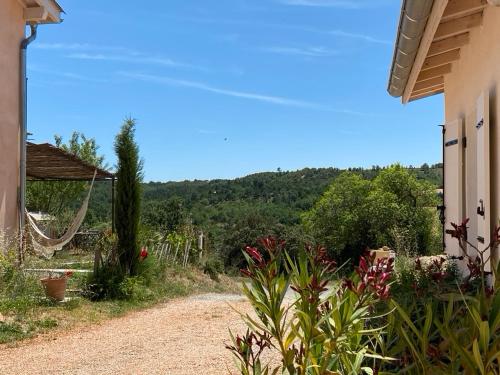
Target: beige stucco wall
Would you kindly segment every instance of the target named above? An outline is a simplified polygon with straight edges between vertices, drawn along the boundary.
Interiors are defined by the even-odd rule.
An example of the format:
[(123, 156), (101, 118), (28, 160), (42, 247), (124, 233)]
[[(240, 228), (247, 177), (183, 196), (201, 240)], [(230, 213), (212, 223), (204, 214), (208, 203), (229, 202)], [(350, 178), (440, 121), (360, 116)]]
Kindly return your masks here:
[(13, 235), (17, 230), (18, 223), (17, 204), (18, 198), (17, 194), (19, 179), (19, 130), (20, 126), (19, 111), (19, 54), (20, 44), (24, 36), (23, 8), (17, 0), (2, 0), (0, 4), (0, 231), (8, 231)]
[[(491, 175), (491, 215), (492, 227), (500, 217), (500, 155), (497, 149), (500, 144), (500, 132), (498, 128), (498, 120), (500, 113), (499, 85), (500, 81), (500, 7), (489, 6), (484, 12), (483, 26), (472, 30), (470, 43), (461, 49), (461, 56), (459, 61), (453, 63), (453, 71), (445, 77), (445, 114), (447, 123), (459, 118), (464, 118), (465, 127), (464, 131), (467, 138), (467, 146), (464, 152), (465, 194), (465, 208), (466, 216), (471, 218), (470, 227), (470, 238), (475, 239), (475, 232), (477, 227), (476, 158), (476, 101), (482, 91), (489, 90), (490, 102), (490, 149), (491, 157), (490, 161)], [(452, 238), (446, 238), (449, 244)]]

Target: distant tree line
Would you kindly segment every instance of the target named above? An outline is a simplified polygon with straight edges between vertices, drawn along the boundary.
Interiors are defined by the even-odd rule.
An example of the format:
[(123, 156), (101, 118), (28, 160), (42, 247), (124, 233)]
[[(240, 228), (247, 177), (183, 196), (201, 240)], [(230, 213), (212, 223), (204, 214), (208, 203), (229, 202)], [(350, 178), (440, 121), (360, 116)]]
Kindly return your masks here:
[[(361, 251), (364, 246), (393, 245), (401, 246), (400, 241), (407, 242), (404, 246), (412, 251), (421, 252), (435, 251), (439, 243), (439, 229), (435, 220), (436, 188), (441, 186), (442, 171), (440, 164), (429, 165), (425, 164), (420, 167), (394, 167), (350, 168), (346, 171), (335, 168), (308, 168), (296, 171), (283, 171), (260, 173), (232, 180), (165, 182), (151, 182), (143, 184), (142, 226), (163, 232), (174, 231), (187, 223), (203, 230), (210, 250), (223, 259), (226, 267), (237, 267), (242, 260), (241, 249), (248, 244), (254, 244), (257, 238), (267, 235), (274, 235), (287, 241), (292, 252), (296, 252), (306, 243), (318, 241), (336, 249), (342, 259), (348, 258), (353, 251)], [(341, 216), (357, 215), (364, 216), (351, 223), (356, 233), (344, 232), (343, 236), (351, 238), (340, 243), (322, 235), (317, 223), (312, 225), (312, 212), (321, 212), (321, 203), (326, 204), (327, 192), (340, 187), (346, 195), (342, 197), (347, 208), (348, 194), (369, 196), (369, 204), (364, 201), (345, 209)], [(89, 213), (89, 225), (95, 225), (107, 220), (107, 212), (105, 208), (109, 201), (109, 187), (98, 186)], [(385, 181), (386, 189), (380, 187), (387, 178), (394, 174), (410, 189), (416, 189), (418, 195), (425, 191), (425, 199), (419, 195), (413, 208), (410, 197), (389, 187), (389, 183)], [(338, 233), (341, 227), (334, 228), (331, 220), (332, 225), (326, 226), (323, 230)], [(370, 217), (372, 225), (365, 236), (359, 233), (366, 230)], [(326, 214), (321, 220), (325, 223), (332, 219)], [(355, 190), (358, 183), (364, 186), (359, 193)], [(413, 215), (411, 219), (400, 219), (408, 213)], [(414, 229), (420, 225), (428, 229)], [(422, 222), (417, 215), (423, 215)]]
[[(334, 168), (307, 168), (295, 171), (282, 171), (259, 173), (231, 180), (218, 179), (209, 181), (156, 182), (142, 183), (141, 227), (160, 232), (172, 232), (187, 226), (197, 228), (205, 233), (207, 247), (229, 267), (236, 267), (242, 261), (241, 250), (245, 245), (253, 245), (258, 237), (273, 235), (287, 240), (291, 253), (299, 251), (305, 243), (322, 242), (344, 259), (365, 246), (400, 243), (407, 236), (406, 247), (413, 251), (426, 252), (435, 249), (437, 228), (431, 232), (430, 226), (435, 226), (433, 206), (437, 198), (433, 192), (442, 185), (442, 164), (424, 164), (419, 167), (393, 167), (349, 168), (345, 170)], [(49, 212), (56, 215), (76, 209), (86, 186), (80, 182), (30, 183), (29, 192), (29, 209)], [(96, 182), (85, 223), (86, 228), (109, 228), (111, 223), (111, 187), (109, 182)], [(56, 144), (97, 165), (104, 166), (104, 160), (97, 152), (98, 148), (94, 140), (75, 133), (66, 145), (59, 137)], [(420, 194), (412, 206), (411, 198), (389, 187), (388, 176), (401, 180), (397, 183), (421, 194), (425, 190), (425, 200)], [(50, 195), (57, 195), (58, 207), (53, 207)], [(340, 199), (343, 203), (338, 207), (328, 199)], [(419, 225), (428, 226), (426, 230), (414, 229)], [(431, 212), (430, 219), (424, 216), (425, 212)]]

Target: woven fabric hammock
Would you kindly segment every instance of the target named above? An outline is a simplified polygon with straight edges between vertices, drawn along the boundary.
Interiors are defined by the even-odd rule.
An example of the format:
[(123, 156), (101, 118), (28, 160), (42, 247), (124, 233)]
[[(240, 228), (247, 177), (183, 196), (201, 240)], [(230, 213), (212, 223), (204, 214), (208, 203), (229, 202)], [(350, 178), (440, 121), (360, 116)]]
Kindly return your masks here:
[(45, 235), (45, 233), (39, 228), (31, 215), (26, 210), (27, 221), (32, 244), (34, 252), (38, 255), (50, 259), (55, 253), (55, 252), (60, 250), (73, 239), (84, 221), (88, 208), (89, 202), (97, 171), (96, 171), (89, 189), (88, 193), (83, 202), (75, 217), (65, 233), (59, 238), (53, 239)]

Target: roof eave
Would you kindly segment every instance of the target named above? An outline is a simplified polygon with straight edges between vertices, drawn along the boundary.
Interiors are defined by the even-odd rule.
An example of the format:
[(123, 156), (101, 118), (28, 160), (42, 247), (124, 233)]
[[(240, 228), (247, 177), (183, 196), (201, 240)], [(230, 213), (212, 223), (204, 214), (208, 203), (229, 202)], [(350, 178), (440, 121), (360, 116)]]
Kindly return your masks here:
[(434, 0), (403, 0), (401, 10), (399, 23), (387, 89), (390, 95), (394, 97), (402, 97), (406, 87), (425, 29), (434, 4)]
[(64, 12), (63, 8), (60, 6), (56, 0), (20, 0), (24, 7), (24, 18), (27, 24), (41, 24), (58, 23), (62, 22), (61, 16)]

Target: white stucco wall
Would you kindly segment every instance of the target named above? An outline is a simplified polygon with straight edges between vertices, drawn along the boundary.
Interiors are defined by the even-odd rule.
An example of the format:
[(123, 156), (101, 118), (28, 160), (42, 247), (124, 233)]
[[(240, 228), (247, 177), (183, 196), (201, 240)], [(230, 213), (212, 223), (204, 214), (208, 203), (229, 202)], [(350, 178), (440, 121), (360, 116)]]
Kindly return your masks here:
[[(470, 218), (470, 238), (476, 243), (477, 227), (477, 216), (476, 209), (478, 205), (477, 193), (476, 154), (476, 102), (482, 91), (489, 92), (490, 114), (490, 175), (491, 181), (490, 190), (491, 202), (490, 215), (492, 228), (497, 223), (500, 217), (500, 156), (498, 149), (500, 142), (500, 132), (498, 128), (498, 120), (500, 112), (500, 14), (500, 7), (490, 7), (485, 8), (482, 26), (471, 30), (470, 43), (461, 49), (461, 55), (460, 60), (454, 62), (452, 72), (445, 77), (445, 116), (448, 123), (460, 118), (464, 119), (464, 131), (467, 138), (467, 146), (464, 151), (464, 164), (463, 169), (465, 176), (464, 208), (465, 216)], [(447, 244), (451, 243), (452, 239), (447, 236)], [(498, 253), (494, 256), (498, 261)]]

